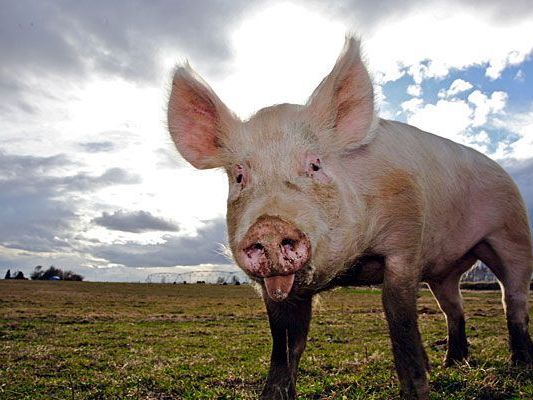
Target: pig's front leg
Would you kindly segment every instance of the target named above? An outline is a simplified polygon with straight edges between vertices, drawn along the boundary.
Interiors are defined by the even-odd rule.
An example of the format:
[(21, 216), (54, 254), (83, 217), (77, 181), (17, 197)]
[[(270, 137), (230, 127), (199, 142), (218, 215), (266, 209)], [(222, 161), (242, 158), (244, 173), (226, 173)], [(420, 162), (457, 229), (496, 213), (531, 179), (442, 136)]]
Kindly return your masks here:
[(403, 395), (410, 399), (429, 399), (429, 389), (427, 377), (428, 361), (427, 356), (423, 348), (417, 322), (416, 294), (418, 287), (418, 280), (416, 276), (414, 265), (409, 265), (405, 259), (390, 257), (386, 261), (383, 289), (383, 303), (391, 338), (395, 364), (400, 382)]
[(276, 302), (270, 299), (265, 293), (264, 298), (267, 310), (273, 342), (269, 374), (261, 396), (262, 400), (288, 400), (296, 398), (296, 378), (298, 365), (306, 344), (312, 310), (312, 296), (296, 299), (289, 299), (283, 302)]

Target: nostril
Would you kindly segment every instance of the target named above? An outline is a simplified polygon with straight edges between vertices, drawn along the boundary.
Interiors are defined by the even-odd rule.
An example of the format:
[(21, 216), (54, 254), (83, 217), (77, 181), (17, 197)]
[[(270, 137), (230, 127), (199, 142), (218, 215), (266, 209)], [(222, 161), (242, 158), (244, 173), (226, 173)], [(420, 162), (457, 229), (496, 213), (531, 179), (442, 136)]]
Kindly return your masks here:
[(288, 238), (284, 238), (281, 242), (281, 246), (287, 248), (291, 250), (296, 246), (296, 241), (293, 239)]
[(259, 243), (256, 243), (252, 245), (249, 248), (249, 249), (258, 250), (260, 251), (264, 249), (264, 246), (263, 245)]
[(264, 253), (264, 246), (259, 243), (255, 243), (244, 249), (244, 251), (248, 257), (249, 258), (251, 258), (255, 256), (258, 256)]

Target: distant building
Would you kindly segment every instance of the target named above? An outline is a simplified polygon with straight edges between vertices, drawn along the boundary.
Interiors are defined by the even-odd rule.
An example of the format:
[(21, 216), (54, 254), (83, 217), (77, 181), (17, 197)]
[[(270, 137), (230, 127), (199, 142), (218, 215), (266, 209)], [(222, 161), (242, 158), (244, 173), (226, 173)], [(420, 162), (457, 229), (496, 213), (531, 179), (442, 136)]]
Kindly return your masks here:
[(496, 277), (492, 272), (486, 265), (479, 261), (472, 267), (472, 268), (463, 275), (461, 280), (464, 282), (493, 282), (498, 281)]
[(249, 283), (249, 279), (241, 270), (236, 270), (208, 269), (210, 270), (188, 270), (190, 271), (176, 273), (172, 272), (162, 272), (149, 274), (146, 279), (146, 283), (193, 283), (216, 284), (230, 284), (237, 285)]

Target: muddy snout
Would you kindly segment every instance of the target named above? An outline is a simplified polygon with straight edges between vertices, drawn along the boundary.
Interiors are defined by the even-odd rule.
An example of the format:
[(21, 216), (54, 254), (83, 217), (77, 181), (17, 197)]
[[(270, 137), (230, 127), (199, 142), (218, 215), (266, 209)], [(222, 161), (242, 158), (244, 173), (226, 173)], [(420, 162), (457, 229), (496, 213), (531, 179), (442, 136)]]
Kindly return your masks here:
[(275, 301), (282, 301), (288, 297), (294, 282), (294, 274), (305, 266), (311, 256), (311, 246), (307, 236), (293, 225), (277, 217), (271, 216), (262, 216), (251, 226), (239, 246), (239, 258), (243, 267), (252, 275), (263, 278), (268, 295)]

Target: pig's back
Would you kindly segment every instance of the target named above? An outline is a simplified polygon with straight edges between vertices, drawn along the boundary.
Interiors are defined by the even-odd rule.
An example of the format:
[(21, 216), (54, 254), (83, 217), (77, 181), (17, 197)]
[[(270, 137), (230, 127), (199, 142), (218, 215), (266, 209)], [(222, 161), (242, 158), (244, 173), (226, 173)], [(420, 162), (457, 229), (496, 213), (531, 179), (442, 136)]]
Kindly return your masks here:
[(450, 258), (459, 257), (485, 235), (504, 224), (509, 212), (524, 213), (523, 203), (514, 183), (507, 173), (495, 162), (486, 156), (468, 147), (400, 122), (381, 120), (376, 137), (371, 147), (372, 158), (384, 160), (381, 174), (391, 174), (391, 169), (399, 169), (409, 172), (419, 187), (423, 204), (424, 235), (422, 239), (427, 249), (437, 249), (435, 254), (428, 254), (428, 258)]

